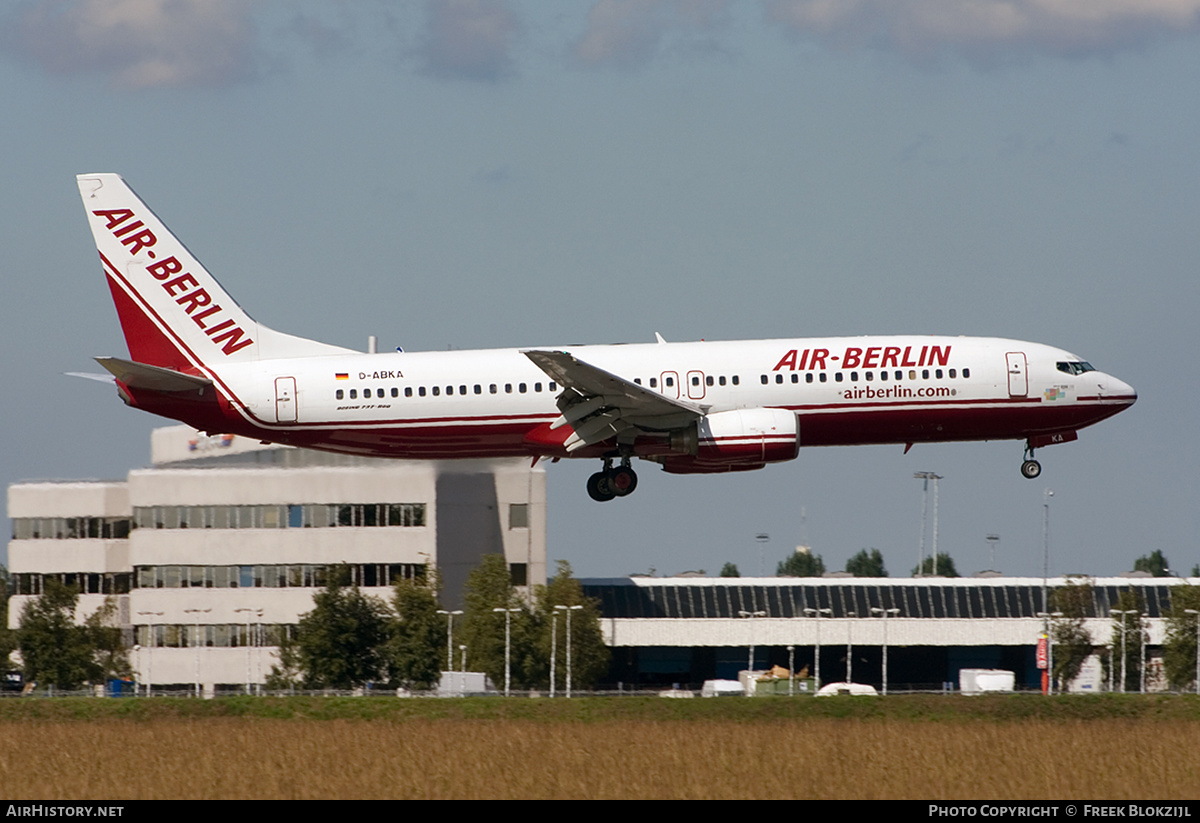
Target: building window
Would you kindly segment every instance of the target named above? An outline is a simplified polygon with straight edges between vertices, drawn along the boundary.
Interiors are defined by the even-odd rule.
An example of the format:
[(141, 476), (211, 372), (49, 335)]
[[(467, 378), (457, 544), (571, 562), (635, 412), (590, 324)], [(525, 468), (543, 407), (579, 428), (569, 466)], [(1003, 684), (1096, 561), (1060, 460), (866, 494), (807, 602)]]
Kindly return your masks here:
[(527, 503), (514, 503), (509, 506), (509, 529), (529, 528), (529, 507)]

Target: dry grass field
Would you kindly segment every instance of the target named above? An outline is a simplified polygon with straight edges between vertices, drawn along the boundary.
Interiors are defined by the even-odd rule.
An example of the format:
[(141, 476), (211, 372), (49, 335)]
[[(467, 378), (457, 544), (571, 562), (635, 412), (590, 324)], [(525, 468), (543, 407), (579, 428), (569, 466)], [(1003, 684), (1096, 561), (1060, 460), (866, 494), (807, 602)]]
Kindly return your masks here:
[(9, 799), (612, 798), (1189, 799), (1200, 793), (1200, 702), (1182, 696), (1143, 703), (1092, 700), (1092, 704), (1018, 696), (1016, 703), (894, 697), (883, 700), (654, 701), (650, 699), (403, 701), (377, 699), (269, 703), (260, 701), (128, 701), (44, 701), (0, 706), (0, 794)]

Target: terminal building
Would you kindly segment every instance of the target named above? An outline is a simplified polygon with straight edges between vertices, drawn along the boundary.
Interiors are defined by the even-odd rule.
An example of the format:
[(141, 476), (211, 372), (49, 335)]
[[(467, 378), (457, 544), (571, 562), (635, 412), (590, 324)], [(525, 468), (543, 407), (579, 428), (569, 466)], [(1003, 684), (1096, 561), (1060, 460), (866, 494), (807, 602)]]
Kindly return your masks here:
[(8, 626), (16, 628), (25, 605), (51, 576), (80, 589), (78, 619), (90, 614), (115, 595), (120, 623), (133, 647), (131, 661), (140, 682), (162, 686), (200, 684), (208, 691), (263, 683), (275, 661), (278, 642), (312, 606), (312, 598), (334, 568), (348, 572), (352, 583), (385, 598), (394, 579), (418, 577), (435, 568), (440, 576), (446, 608), (460, 608), (463, 584), (484, 553), (503, 553), (519, 589), (546, 582), (545, 472), (523, 460), (416, 462), (327, 454), (228, 436), (206, 437), (183, 425), (153, 431), (151, 468), (132, 470), (124, 481), (19, 483), (8, 488), (8, 513), (14, 527), (8, 555), (14, 594), (9, 603)]
[[(1148, 689), (1163, 689), (1160, 655), (1172, 588), (1200, 580), (1142, 577), (1086, 578), (848, 578), (843, 576), (819, 578), (627, 578), (583, 581), (586, 594), (600, 601), (605, 636), (613, 654), (612, 679), (633, 687), (695, 685), (709, 679), (733, 679), (753, 661), (755, 671), (777, 666), (818, 677), (823, 682), (848, 681), (882, 687), (884, 651), (891, 690), (958, 690), (962, 669), (1000, 669), (1014, 672), (1017, 688), (1039, 688), (1041, 675), (1037, 665), (1038, 641), (1045, 627), (1046, 593), (1063, 586), (1089, 584), (1090, 602), (1084, 624), (1095, 647), (1108, 647), (1117, 625), (1110, 614), (1123, 592), (1134, 592), (1144, 616)], [(1074, 687), (1080, 691), (1100, 691), (1109, 685), (1096, 659)], [(1131, 627), (1127, 640), (1131, 649), (1141, 642)]]

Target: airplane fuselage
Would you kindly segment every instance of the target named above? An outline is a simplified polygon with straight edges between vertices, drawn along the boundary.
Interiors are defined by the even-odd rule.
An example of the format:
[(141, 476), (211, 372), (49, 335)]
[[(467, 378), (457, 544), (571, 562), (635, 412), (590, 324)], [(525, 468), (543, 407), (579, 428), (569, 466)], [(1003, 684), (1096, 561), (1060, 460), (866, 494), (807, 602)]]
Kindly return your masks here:
[[(692, 401), (714, 412), (762, 407), (789, 410), (799, 418), (799, 446), (819, 446), (1031, 438), (1075, 431), (1119, 412), (1137, 397), (1131, 386), (1095, 369), (1072, 374), (1057, 365), (1083, 362), (1070, 352), (1040, 344), (993, 338), (889, 336), (553, 347), (666, 396)], [(196, 403), (196, 425), (301, 446), (367, 455), (415, 458), (467, 458), (523, 455), (564, 458), (563, 438), (539, 431), (560, 415), (554, 400), (562, 389), (518, 349), (337, 355), (229, 364), (213, 376), (224, 403)], [(671, 452), (660, 437), (633, 444), (634, 455), (650, 457)], [(146, 392), (136, 404), (154, 413), (157, 397)], [(600, 445), (571, 456), (600, 456), (612, 447)], [(178, 417), (178, 408), (158, 412)]]

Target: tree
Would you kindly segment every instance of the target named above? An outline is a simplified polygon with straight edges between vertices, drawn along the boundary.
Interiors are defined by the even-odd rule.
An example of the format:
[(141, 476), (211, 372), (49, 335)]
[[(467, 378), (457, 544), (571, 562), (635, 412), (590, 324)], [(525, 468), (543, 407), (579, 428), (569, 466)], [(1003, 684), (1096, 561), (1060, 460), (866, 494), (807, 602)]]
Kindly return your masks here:
[(912, 572), (912, 577), (931, 576), (935, 575), (942, 577), (955, 578), (959, 576), (952, 558), (946, 553), (939, 552), (936, 557), (936, 567), (934, 556), (925, 557), (919, 569), (915, 567)]
[(527, 658), (530, 654), (529, 606), (517, 597), (511, 582), (511, 574), (504, 556), (500, 554), (487, 554), (482, 557), (479, 565), (469, 574), (464, 591), (464, 612), (462, 620), (462, 643), (466, 646), (468, 665), (472, 670), (485, 672), (494, 684), (502, 686), (504, 681), (505, 629), (505, 614), (493, 610), (514, 608), (520, 610), (510, 615), (512, 643), (510, 652), (512, 661), (522, 661), (518, 664), (510, 663), (513, 681), (520, 687), (526, 687)]
[(101, 681), (105, 669), (97, 660), (88, 627), (74, 622), (79, 591), (75, 588), (66, 586), (52, 576), (46, 576), (43, 594), (27, 603), (23, 609), (17, 634), (17, 643), (23, 660), (25, 680), (68, 690), (78, 689), (88, 683)]
[(1142, 644), (1147, 640), (1147, 624), (1140, 615), (1144, 612), (1140, 591), (1126, 590), (1120, 593), (1114, 609), (1122, 614), (1113, 615), (1113, 630), (1110, 643), (1114, 682), (1120, 682), (1121, 672), (1124, 671), (1124, 688), (1118, 687), (1120, 691), (1139, 691), (1141, 679), (1141, 662)]
[(430, 690), (437, 685), (445, 655), (447, 639), (446, 623), (438, 613), (436, 580), (399, 579), (394, 587), (393, 606), (396, 613), (396, 620), (388, 647), (389, 666), (392, 680), (402, 687), (412, 690)]
[(1133, 566), (1133, 571), (1140, 571), (1149, 573), (1152, 577), (1166, 577), (1171, 576), (1169, 562), (1163, 554), (1162, 549), (1157, 549), (1147, 555), (1143, 555), (1135, 560)]
[(1166, 676), (1172, 687), (1181, 690), (1195, 689), (1197, 641), (1197, 624), (1200, 614), (1188, 614), (1186, 610), (1200, 611), (1200, 587), (1189, 585), (1171, 586), (1171, 607), (1166, 616), (1166, 635), (1163, 648), (1163, 663)]
[(1060, 690), (1065, 689), (1078, 675), (1084, 663), (1093, 650), (1093, 640), (1086, 627), (1086, 619), (1093, 613), (1093, 586), (1089, 583), (1072, 583), (1054, 590), (1050, 599), (1053, 610), (1063, 615), (1053, 619), (1051, 626), (1051, 638), (1054, 645), (1052, 674)]
[[(538, 662), (538, 677), (528, 677), (532, 682), (548, 684), (550, 651), (552, 636), (556, 645), (555, 654), (556, 660), (555, 689), (566, 689), (567, 643), (566, 618), (556, 606), (581, 607), (570, 611), (570, 636), (572, 689), (592, 689), (609, 670), (610, 652), (604, 642), (601, 629), (599, 605), (596, 600), (584, 597), (581, 583), (572, 576), (572, 571), (568, 561), (559, 560), (556, 576), (538, 590), (536, 614), (540, 640), (537, 647), (541, 653)], [(553, 630), (552, 622), (558, 620), (557, 632)]]
[(6, 566), (0, 564), (0, 619), (0, 661), (0, 676), (6, 673), (12, 668), (11, 655), (17, 648), (17, 641), (16, 632), (8, 628), (7, 616), (9, 599), (12, 591), (11, 579)]
[(724, 578), (738, 578), (741, 576), (737, 565), (731, 562), (726, 562), (721, 569), (719, 577)]
[(869, 550), (865, 548), (848, 560), (846, 566), (846, 572), (857, 577), (884, 577), (888, 576), (881, 553), (878, 549), (873, 548)]
[(297, 626), (296, 655), (305, 686), (309, 688), (348, 689), (386, 680), (387, 675), (386, 646), (390, 636), (391, 621), (388, 606), (378, 598), (363, 594), (357, 586), (347, 587), (344, 583), (347, 576), (342, 569), (330, 572), (327, 587), (314, 596), (314, 609), (302, 616)]
[(83, 625), (102, 679), (106, 681), (113, 678), (132, 677), (132, 669), (128, 657), (128, 650), (118, 618), (118, 607), (116, 597), (108, 596), (102, 606), (86, 618)]
[(815, 555), (806, 547), (798, 547), (796, 551), (778, 564), (776, 576), (783, 577), (821, 577), (826, 571), (824, 562), (820, 555)]

